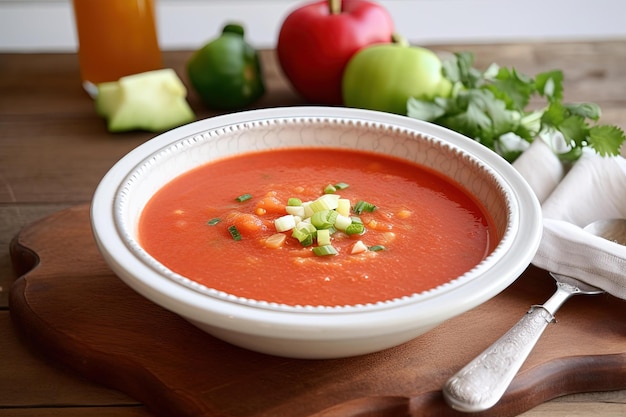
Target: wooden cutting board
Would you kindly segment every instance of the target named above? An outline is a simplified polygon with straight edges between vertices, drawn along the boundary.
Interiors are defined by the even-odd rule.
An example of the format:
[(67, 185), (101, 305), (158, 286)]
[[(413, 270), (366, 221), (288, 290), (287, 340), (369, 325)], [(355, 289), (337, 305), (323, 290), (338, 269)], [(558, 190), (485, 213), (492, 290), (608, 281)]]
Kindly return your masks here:
[[(13, 240), (11, 247), (12, 260), (20, 277), (11, 289), (10, 310), (15, 324), (34, 348), (91, 379), (124, 392), (142, 402), (157, 416), (256, 417), (319, 417), (468, 415), (451, 410), (443, 400), (440, 388), (448, 378), (505, 332), (534, 304), (542, 304), (554, 291), (554, 284), (544, 271), (531, 267), (507, 290), (480, 306), (403, 345), (374, 354), (340, 360), (297, 360), (263, 355), (232, 346), (205, 334), (176, 315), (157, 306), (131, 290), (108, 269), (95, 247), (89, 223), (89, 208), (85, 205), (64, 210), (27, 227)], [(500, 403), (493, 408), (476, 416), (514, 416), (557, 396), (578, 392), (626, 389), (626, 302), (608, 295), (573, 297), (557, 314), (557, 323), (550, 325)]]

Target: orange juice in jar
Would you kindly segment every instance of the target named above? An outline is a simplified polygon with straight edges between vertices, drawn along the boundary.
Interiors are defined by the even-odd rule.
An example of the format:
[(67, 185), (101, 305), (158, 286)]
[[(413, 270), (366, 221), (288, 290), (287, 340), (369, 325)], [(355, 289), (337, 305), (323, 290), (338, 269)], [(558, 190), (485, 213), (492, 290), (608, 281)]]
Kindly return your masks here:
[(109, 81), (115, 81), (124, 76), (162, 68), (162, 59), (158, 41), (155, 21), (154, 0), (72, 0), (78, 37), (80, 70), (83, 83), (89, 91), (89, 85)]

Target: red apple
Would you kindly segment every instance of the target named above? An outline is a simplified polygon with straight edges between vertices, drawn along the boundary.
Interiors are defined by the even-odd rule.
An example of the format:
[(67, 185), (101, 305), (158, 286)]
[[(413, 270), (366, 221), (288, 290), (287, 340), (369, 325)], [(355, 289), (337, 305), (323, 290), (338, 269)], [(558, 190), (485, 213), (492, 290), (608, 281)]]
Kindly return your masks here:
[(342, 105), (342, 91), (341, 84), (344, 69), (351, 57), (363, 47), (378, 43), (391, 43), (394, 28), (393, 21), (385, 8), (378, 4), (367, 0), (323, 0), (301, 6), (290, 13), (282, 24), (277, 45), (278, 59), (284, 73), (296, 91), (308, 101), (315, 104)]

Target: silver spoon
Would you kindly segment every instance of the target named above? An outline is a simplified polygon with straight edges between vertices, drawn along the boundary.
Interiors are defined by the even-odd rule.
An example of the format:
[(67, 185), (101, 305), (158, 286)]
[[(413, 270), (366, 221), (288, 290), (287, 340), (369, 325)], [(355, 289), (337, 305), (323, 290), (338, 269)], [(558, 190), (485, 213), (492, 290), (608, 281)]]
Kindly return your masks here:
[[(443, 389), (444, 398), (452, 408), (466, 412), (476, 412), (485, 410), (495, 405), (500, 399), (532, 350), (548, 324), (554, 320), (554, 315), (560, 306), (571, 296), (580, 294), (584, 295), (601, 294), (603, 290), (581, 282), (573, 278), (553, 273), (550, 273), (557, 283), (556, 293), (542, 305), (532, 306), (526, 315), (504, 335), (447, 381)], [(584, 228), (588, 232), (626, 246), (626, 219), (612, 219), (594, 222)]]

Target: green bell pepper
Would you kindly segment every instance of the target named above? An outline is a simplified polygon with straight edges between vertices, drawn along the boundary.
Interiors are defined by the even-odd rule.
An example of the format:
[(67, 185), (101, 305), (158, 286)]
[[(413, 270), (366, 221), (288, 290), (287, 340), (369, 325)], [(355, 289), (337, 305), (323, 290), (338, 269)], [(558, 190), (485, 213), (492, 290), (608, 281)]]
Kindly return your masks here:
[(187, 71), (190, 82), (205, 104), (210, 108), (220, 110), (230, 110), (243, 108), (251, 104), (261, 97), (265, 91), (261, 64), (257, 51), (244, 40), (244, 28), (237, 24), (227, 24), (219, 37), (211, 41), (193, 54), (187, 62)]

